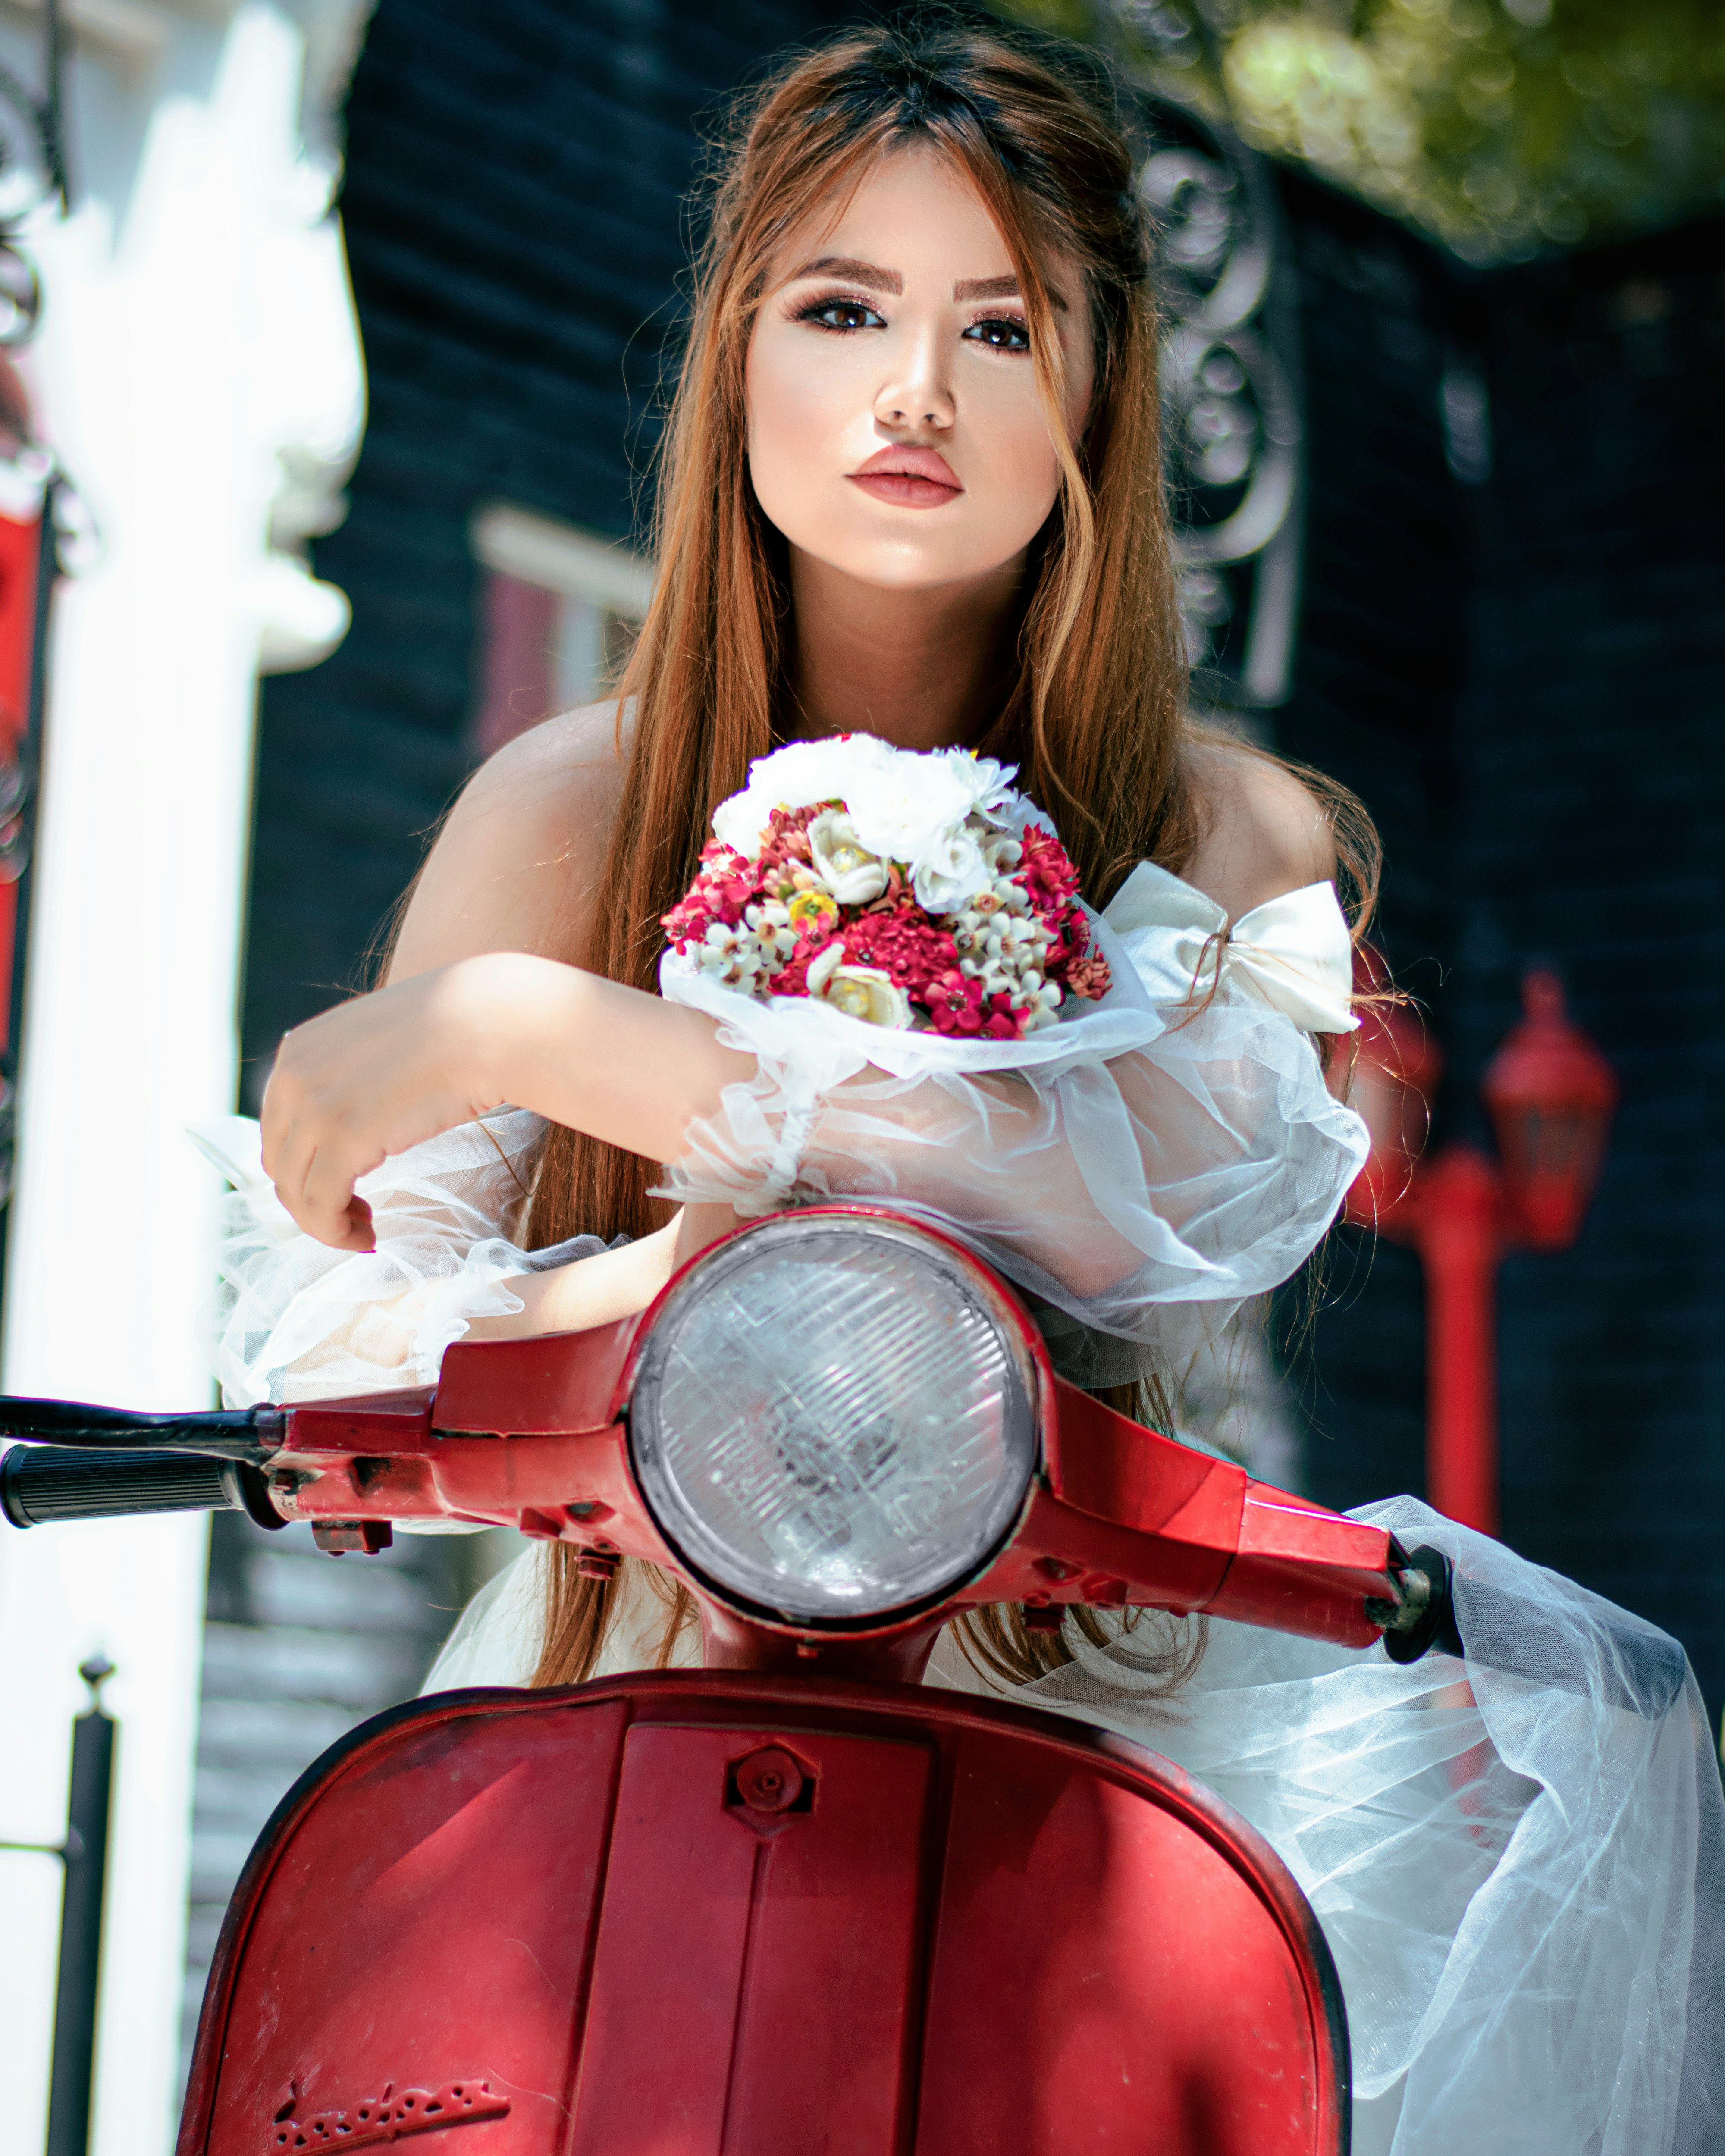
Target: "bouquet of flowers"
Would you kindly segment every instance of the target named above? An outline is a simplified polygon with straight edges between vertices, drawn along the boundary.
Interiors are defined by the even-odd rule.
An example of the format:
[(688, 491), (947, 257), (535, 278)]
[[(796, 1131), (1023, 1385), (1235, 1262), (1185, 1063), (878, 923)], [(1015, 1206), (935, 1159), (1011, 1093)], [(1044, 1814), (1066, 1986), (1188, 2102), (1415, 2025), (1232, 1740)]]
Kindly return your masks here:
[(670, 948), (707, 978), (763, 1001), (781, 996), (813, 998), (870, 1024), (983, 1041), (1012, 1041), (1053, 1024), (1065, 998), (1101, 998), (1111, 983), (1077, 895), (1077, 872), (1050, 824), (1009, 786), (1015, 769), (960, 750), (908, 752), (865, 735), (792, 744), (753, 763), (747, 788), (720, 805), (694, 886), (663, 920)]

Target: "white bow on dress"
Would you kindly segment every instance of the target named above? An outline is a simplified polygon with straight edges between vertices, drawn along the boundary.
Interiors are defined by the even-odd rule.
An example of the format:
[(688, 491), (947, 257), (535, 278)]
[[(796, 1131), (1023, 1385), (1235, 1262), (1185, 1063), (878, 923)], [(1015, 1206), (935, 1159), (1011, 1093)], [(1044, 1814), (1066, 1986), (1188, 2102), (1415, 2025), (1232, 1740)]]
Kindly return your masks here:
[(1150, 962), (1159, 978), (1146, 982), (1158, 1008), (1207, 994), (1220, 970), (1307, 1032), (1338, 1033), (1353, 1030), (1360, 1022), (1351, 1008), (1353, 952), (1348, 927), (1331, 882), (1317, 882), (1280, 896), (1252, 909), (1230, 927), (1224, 909), (1196, 887), (1155, 864), (1143, 861), (1134, 870), (1101, 915), (1107, 926), (1129, 944), (1144, 931), (1178, 932), (1153, 954), (1137, 948), (1132, 955), (1142, 975)]

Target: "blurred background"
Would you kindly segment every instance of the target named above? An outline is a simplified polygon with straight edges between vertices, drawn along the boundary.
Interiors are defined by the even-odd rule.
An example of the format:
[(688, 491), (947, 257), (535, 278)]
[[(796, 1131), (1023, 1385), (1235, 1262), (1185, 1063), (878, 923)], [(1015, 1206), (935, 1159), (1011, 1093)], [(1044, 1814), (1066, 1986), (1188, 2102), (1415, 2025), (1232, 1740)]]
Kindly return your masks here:
[[(220, 1190), (181, 1134), (208, 1114), (254, 1109), (280, 1032), (355, 988), (441, 814), (478, 759), (554, 711), (604, 693), (651, 593), (647, 480), (680, 335), (692, 184), (728, 94), (788, 46), (888, 10), (782, 0), (0, 0), (0, 1019), (5, 1026), (3, 1389), (169, 1408), (208, 1400), (193, 1317), (209, 1286)], [(1725, 1108), (1720, 1101), (1725, 687), (1725, 18), (1710, 0), (1025, 0), (1001, 11), (1105, 47), (1129, 85), (1158, 229), (1169, 469), (1198, 706), (1224, 726), (1338, 778), (1367, 802), (1389, 851), (1377, 946), (1412, 996), (1378, 1093), (1434, 1160), (1474, 1163), (1473, 1308), (1495, 1312), (1495, 1360), (1466, 1365), (1497, 1415), (1492, 1496), (1506, 1540), (1675, 1632), (1691, 1653), (1716, 1727), (1725, 1692)], [(62, 1835), (78, 1660), (105, 1650), (121, 1748), (91, 2145), (104, 2156), (165, 2156), (220, 1909), (254, 1836), (297, 1773), (356, 1720), (415, 1691), (455, 1612), (506, 1549), (425, 1540), (336, 1563), (228, 1514), (54, 1530), (0, 1542), (0, 1839), (49, 1844)], [(1194, 1386), (1194, 1413), (1269, 1475), (1337, 1507), (1429, 1486), (1428, 1301), (1442, 1209), (1425, 1196), (1336, 1232), (1312, 1278)], [(1618, 1091), (1615, 1121), (1568, 1131), (1568, 1214), (1543, 1240), (1513, 1204), (1529, 1165), (1481, 1090), (1533, 970), (1554, 975)], [(51, 1856), (0, 1850), (9, 2151), (44, 2146), (60, 1874)]]

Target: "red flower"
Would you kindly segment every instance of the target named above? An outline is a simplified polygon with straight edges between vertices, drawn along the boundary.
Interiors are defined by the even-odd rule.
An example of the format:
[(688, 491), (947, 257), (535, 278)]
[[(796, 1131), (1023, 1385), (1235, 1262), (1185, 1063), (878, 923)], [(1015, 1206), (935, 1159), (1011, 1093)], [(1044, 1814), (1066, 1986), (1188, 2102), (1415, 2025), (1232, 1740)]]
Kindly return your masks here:
[(1077, 960), (1068, 970), (1065, 985), (1070, 993), (1081, 998), (1096, 999), (1106, 995), (1112, 986), (1111, 972), (1106, 959), (1099, 953)]
[(930, 984), (926, 1001), (934, 1028), (945, 1035), (977, 1035), (982, 1029), (982, 990), (980, 982), (961, 973), (955, 967)]
[(916, 1003), (926, 1003), (930, 983), (957, 965), (957, 952), (950, 933), (936, 927), (915, 903), (906, 903), (889, 911), (865, 911), (855, 914), (837, 932), (842, 933), (848, 963), (875, 967), (888, 973)]
[(1022, 857), (1012, 874), (1024, 886), (1039, 911), (1076, 896), (1079, 879), (1076, 870), (1058, 839), (1030, 824), (1019, 834)]

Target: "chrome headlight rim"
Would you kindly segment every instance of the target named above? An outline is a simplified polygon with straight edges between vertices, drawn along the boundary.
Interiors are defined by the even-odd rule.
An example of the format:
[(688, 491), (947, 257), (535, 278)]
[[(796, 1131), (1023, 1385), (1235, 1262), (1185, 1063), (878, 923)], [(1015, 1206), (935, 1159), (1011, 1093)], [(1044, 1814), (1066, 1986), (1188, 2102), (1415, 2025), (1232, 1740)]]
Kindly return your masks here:
[[(624, 1415), (631, 1471), (645, 1510), (679, 1570), (716, 1604), (767, 1630), (801, 1637), (877, 1637), (906, 1630), (935, 1610), (949, 1605), (992, 1568), (1023, 1527), (1042, 1471), (1048, 1367), (1040, 1334), (1024, 1308), (983, 1260), (953, 1234), (880, 1205), (840, 1203), (779, 1213), (747, 1223), (694, 1259), (674, 1277), (650, 1309), (633, 1359)], [(837, 1231), (901, 1249), (917, 1264), (932, 1263), (957, 1281), (990, 1325), (1004, 1353), (1014, 1413), (1026, 1436), (1022, 1469), (1009, 1502), (1001, 1507), (998, 1532), (928, 1591), (855, 1615), (802, 1610), (751, 1596), (722, 1578), (685, 1547), (665, 1497), (670, 1471), (660, 1455), (653, 1405), (681, 1317), (729, 1271), (789, 1244)]]

